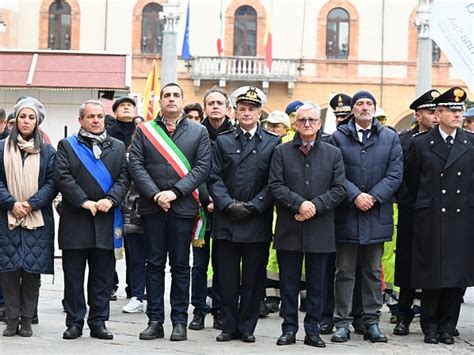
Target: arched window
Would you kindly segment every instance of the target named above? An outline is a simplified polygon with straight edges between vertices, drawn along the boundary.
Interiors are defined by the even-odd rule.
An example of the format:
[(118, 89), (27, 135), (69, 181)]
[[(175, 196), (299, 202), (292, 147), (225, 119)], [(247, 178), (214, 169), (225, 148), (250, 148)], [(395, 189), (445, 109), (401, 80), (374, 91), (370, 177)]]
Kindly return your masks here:
[(55, 0), (49, 8), (49, 16), (48, 39), (48, 48), (56, 50), (67, 50), (71, 48), (71, 8), (69, 4), (62, 0)]
[(142, 17), (141, 45), (141, 53), (161, 53), (162, 45), (162, 38), (163, 26), (160, 20), (160, 14), (163, 10), (162, 6), (158, 4), (154, 3), (150, 3), (143, 8)]
[(347, 11), (341, 8), (335, 8), (330, 11), (327, 18), (326, 54), (328, 59), (347, 59), (349, 52), (349, 15)]
[(234, 37), (233, 56), (256, 56), (257, 42), (257, 14), (254, 8), (247, 6), (241, 6), (236, 10), (234, 18)]
[(438, 45), (433, 41), (432, 42), (432, 63), (439, 63), (440, 61), (441, 51)]

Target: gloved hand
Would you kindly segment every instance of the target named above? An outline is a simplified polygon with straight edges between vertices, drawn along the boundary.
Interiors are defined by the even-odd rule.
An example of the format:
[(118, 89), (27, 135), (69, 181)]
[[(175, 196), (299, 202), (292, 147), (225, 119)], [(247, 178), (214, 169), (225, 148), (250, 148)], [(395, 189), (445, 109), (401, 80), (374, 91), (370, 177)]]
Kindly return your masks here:
[(250, 211), (252, 215), (254, 215), (258, 213), (258, 211), (252, 202), (248, 201), (243, 203), (246, 208)]
[(225, 207), (224, 211), (232, 222), (236, 222), (242, 220), (251, 216), (252, 212), (245, 206), (244, 202), (240, 201), (235, 201)]

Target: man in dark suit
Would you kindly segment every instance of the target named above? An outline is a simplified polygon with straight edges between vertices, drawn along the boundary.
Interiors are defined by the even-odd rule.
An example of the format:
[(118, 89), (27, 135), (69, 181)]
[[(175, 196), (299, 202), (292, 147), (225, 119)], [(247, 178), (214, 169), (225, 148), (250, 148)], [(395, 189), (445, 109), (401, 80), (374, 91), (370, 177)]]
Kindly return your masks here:
[[(415, 222), (413, 218), (413, 202), (410, 198), (404, 181), (397, 195), (398, 209), (397, 240), (396, 245), (395, 272), (395, 285), (400, 287), (398, 305), (398, 309), (396, 313), (397, 323), (392, 333), (396, 335), (408, 335), (410, 324), (415, 314), (412, 308), (416, 292), (411, 286), (411, 260), (412, 238), (413, 223)], [(420, 132), (424, 132), (433, 128), (437, 121), (435, 117), (434, 112), (436, 105), (431, 101), (440, 95), (437, 90), (431, 89), (423, 94), (411, 103), (410, 108), (415, 111), (415, 115), (416, 123), (413, 127), (400, 133), (399, 137), (403, 152), (404, 158), (406, 159), (409, 144), (414, 136)]]
[(105, 128), (105, 112), (101, 101), (89, 100), (82, 105), (79, 111), (79, 122), (81, 127), (77, 136), (68, 137), (59, 142), (55, 165), (55, 183), (62, 196), (62, 203), (59, 227), (59, 246), (62, 250), (62, 259), (64, 274), (64, 307), (67, 313), (66, 320), (67, 329), (63, 334), (63, 339), (74, 339), (82, 335), (86, 306), (83, 288), (86, 262), (89, 270), (88, 285), (88, 298), (89, 310), (87, 322), (89, 326), (91, 338), (112, 339), (113, 335), (104, 325), (109, 316), (109, 298), (112, 290), (115, 267), (114, 249), (120, 250), (120, 246), (114, 242), (122, 237), (120, 226), (120, 211), (116, 210), (128, 190), (129, 184), (125, 147), (123, 143), (107, 135)]
[(432, 101), (436, 104), (435, 116), (439, 122), (438, 126), (413, 138), (408, 149), (405, 170), (405, 181), (410, 195), (414, 202), (414, 220), (412, 256), (411, 280), (412, 288), (422, 288), (421, 317), (421, 325), (426, 343), (434, 344), (440, 342), (446, 344), (454, 344), (454, 334), (459, 315), (463, 288), (474, 285), (474, 241), (473, 237), (474, 223), (474, 158), (474, 134), (461, 130), (463, 102), (467, 96), (464, 90), (458, 87), (453, 87)]
[(277, 147), (272, 158), (269, 181), (269, 186), (276, 203), (278, 215), (274, 245), (277, 250), (280, 274), (282, 306), (284, 313), (284, 321), (282, 325), (282, 333), (276, 345), (287, 345), (295, 343), (296, 333), (298, 329), (298, 294), (303, 258), (305, 262), (307, 292), (306, 297), (306, 313), (304, 324), (306, 334), (304, 344), (317, 347), (326, 347), (320, 336), (320, 324), (324, 305), (326, 268), (330, 258), (335, 249), (334, 209), (345, 198), (345, 183), (344, 164), (340, 150), (322, 141), (319, 134), (321, 126), (319, 106), (308, 101), (297, 109), (295, 121), (296, 134), (293, 140)]
[(264, 130), (260, 125), (261, 107), (265, 100), (265, 95), (259, 89), (252, 87), (242, 87), (234, 92), (232, 96), (236, 103), (236, 118), (240, 125), (234, 130), (225, 132), (217, 137), (213, 154), (211, 174), (208, 183), (209, 190), (214, 202), (214, 213), (212, 234), (217, 254), (218, 282), (221, 287), (223, 326), (222, 333), (216, 337), (216, 341), (228, 341), (239, 338), (245, 342), (254, 342), (255, 338), (253, 334), (257, 323), (265, 278), (265, 271), (272, 232), (272, 201), (267, 184), (270, 161), (274, 148), (281, 142), (278, 136)]

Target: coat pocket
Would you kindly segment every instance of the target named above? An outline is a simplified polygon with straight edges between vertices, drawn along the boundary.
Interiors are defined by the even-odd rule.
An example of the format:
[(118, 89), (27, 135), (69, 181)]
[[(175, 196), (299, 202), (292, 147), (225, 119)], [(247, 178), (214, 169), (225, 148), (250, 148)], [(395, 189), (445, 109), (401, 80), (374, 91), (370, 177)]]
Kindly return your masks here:
[(426, 208), (431, 206), (432, 200), (433, 199), (420, 199), (415, 202), (415, 209)]

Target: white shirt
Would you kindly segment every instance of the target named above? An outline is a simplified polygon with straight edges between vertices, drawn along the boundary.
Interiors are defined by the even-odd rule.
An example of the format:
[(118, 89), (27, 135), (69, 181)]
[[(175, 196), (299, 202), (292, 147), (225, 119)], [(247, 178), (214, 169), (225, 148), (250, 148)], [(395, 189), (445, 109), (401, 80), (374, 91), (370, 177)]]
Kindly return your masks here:
[(250, 134), (250, 139), (252, 139), (256, 132), (258, 125), (257, 125), (249, 131), (244, 130), (244, 128), (243, 130), (241, 126), (242, 133), (243, 131), (243, 135), (245, 135), (246, 131), (247, 132)]
[(451, 134), (450, 135), (443, 131), (439, 125), (438, 124), (439, 131), (444, 141), (446, 141), (446, 139), (449, 135), (450, 136), (453, 138), (453, 142), (454, 142), (457, 130), (453, 130), (455, 131)]
[(370, 133), (371, 126), (367, 127), (369, 128), (364, 128), (359, 125), (356, 123), (355, 122), (355, 127), (358, 135), (359, 141), (362, 142), (363, 140), (363, 132), (359, 131), (362, 130), (369, 130), (368, 134), (367, 135), (367, 140), (371, 135), (371, 131)]

